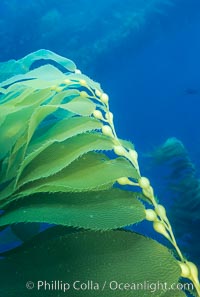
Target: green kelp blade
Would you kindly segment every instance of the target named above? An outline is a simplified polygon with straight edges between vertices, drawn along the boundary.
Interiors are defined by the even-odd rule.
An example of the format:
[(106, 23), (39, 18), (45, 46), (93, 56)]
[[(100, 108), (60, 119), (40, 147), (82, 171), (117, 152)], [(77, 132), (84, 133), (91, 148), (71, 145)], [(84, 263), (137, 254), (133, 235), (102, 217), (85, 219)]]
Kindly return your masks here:
[(48, 105), (50, 104), (46, 105), (38, 106), (34, 111), (30, 119), (28, 128), (27, 135), (26, 145), (28, 148), (28, 145), (34, 133), (39, 126), (45, 118), (46, 118), (52, 114), (59, 108), (58, 105)]
[[(35, 158), (42, 152), (47, 148), (54, 143), (61, 142), (69, 138), (81, 133), (92, 130), (100, 129), (102, 124), (97, 120), (93, 118), (87, 117), (75, 117), (71, 118), (62, 120), (55, 124), (55, 125), (39, 138), (35, 138), (33, 142), (28, 149), (28, 153), (27, 157), (20, 162), (20, 156), (16, 159), (17, 155), (15, 154), (11, 156), (10, 165), (11, 163), (10, 170), (7, 174), (5, 174), (7, 166), (8, 160), (5, 165), (4, 163), (3, 172), (1, 172), (2, 179), (11, 179), (18, 174), (18, 178), (25, 167)], [(0, 199), (3, 199), (7, 197), (12, 194), (14, 188), (14, 184), (8, 185), (7, 189), (0, 193)], [(57, 156), (54, 151), (53, 156)], [(20, 154), (20, 150), (16, 153)], [(19, 169), (16, 167), (20, 165)]]
[(31, 119), (30, 120), (28, 132), (28, 139), (27, 141), (29, 142), (34, 132), (41, 122), (48, 116), (52, 114), (58, 110), (59, 108), (62, 109), (66, 110), (72, 113), (82, 116), (90, 116), (94, 110), (95, 109), (95, 105), (91, 100), (84, 98), (78, 97), (73, 99), (69, 102), (65, 104), (53, 105), (49, 104), (47, 105), (43, 105), (38, 107), (33, 114)]
[[(19, 105), (24, 105), (24, 101), (25, 102), (27, 103), (27, 98), (33, 94), (34, 92), (34, 95), (36, 91), (34, 89), (30, 88), (26, 88), (21, 86), (22, 87), (16, 88), (15, 88), (7, 94), (5, 96), (4, 95), (0, 101), (0, 105), (1, 109), (3, 108), (6, 113), (7, 114), (8, 114), (19, 109), (20, 109)], [(35, 99), (29, 101), (28, 104), (34, 104), (36, 99), (34, 96)], [(26, 103), (25, 105), (27, 105)]]
[[(9, 158), (7, 160), (7, 170), (4, 174), (3, 180), (8, 180), (13, 177), (12, 171), (16, 171), (18, 166), (22, 161), (24, 157), (24, 151), (20, 148), (26, 148), (27, 144), (28, 133), (30, 125), (30, 119), (32, 119), (36, 105), (41, 103), (45, 100), (50, 96), (49, 89), (44, 91), (40, 91), (33, 94), (29, 94), (27, 97), (27, 103), (23, 106), (18, 106), (13, 110), (9, 110), (9, 106), (7, 106), (8, 111), (7, 115), (5, 112), (3, 122), (0, 128), (0, 144), (2, 144), (2, 149), (0, 154), (0, 158), (2, 158), (7, 154), (9, 154)], [(19, 151), (21, 149), (21, 159), (19, 156)], [(9, 172), (11, 169), (11, 173)]]
[[(58, 96), (62, 94), (58, 94), (53, 97), (52, 96), (52, 92), (48, 90), (44, 90), (33, 93), (33, 96), (28, 96), (25, 101), (24, 104), (29, 105), (34, 103), (38, 104), (37, 108), (36, 105), (33, 110), (33, 112), (28, 123), (27, 136), (25, 139), (23, 136), (22, 140), (18, 141), (18, 142), (14, 149), (12, 153), (15, 153), (24, 144), (26, 144), (26, 149), (34, 133), (38, 127), (45, 119), (56, 111), (60, 106), (61, 105), (52, 105), (53, 101), (55, 102), (53, 103), (59, 104), (62, 102), (66, 95), (71, 95), (76, 93), (74, 92), (65, 92), (60, 96)], [(53, 98), (51, 101), (51, 105), (39, 105), (44, 101), (51, 97)]]
[(44, 65), (46, 66), (41, 66), (24, 74), (16, 75), (1, 83), (0, 84), (1, 87), (6, 87), (8, 86), (7, 90), (8, 92), (13, 89), (13, 86), (15, 88), (20, 85), (30, 87), (36, 89), (42, 89), (55, 85), (62, 83), (62, 82), (66, 77), (66, 75), (64, 74), (59, 70), (55, 67), (51, 65)]
[(52, 224), (56, 224), (81, 228), (97, 230), (102, 230), (115, 229), (139, 222), (146, 218), (143, 204), (137, 199), (137, 193), (119, 190), (120, 189), (111, 189), (104, 191), (95, 191), (80, 193), (55, 193), (51, 194), (45, 193), (36, 194), (32, 196), (20, 200), (6, 208), (4, 214), (0, 216), (0, 226), (20, 223), (43, 222)]
[[(17, 95), (18, 94), (12, 93), (13, 98), (15, 95), (20, 100), (16, 102), (15, 103), (15, 99), (11, 100), (7, 100), (9, 101), (0, 105), (1, 114), (0, 117), (0, 129), (3, 129), (3, 125), (9, 116), (11, 117), (19, 112), (24, 112), (22, 111), (27, 109), (31, 110), (32, 108), (32, 114), (36, 107), (37, 107), (41, 104), (46, 100), (52, 96), (52, 93), (50, 89), (42, 90), (38, 91), (34, 91), (30, 89), (31, 90), (25, 90), (21, 93)], [(13, 120), (14, 122), (19, 118), (17, 118)]]
[(10, 93), (4, 98), (7, 102), (1, 102), (0, 107), (4, 112), (3, 115), (6, 116), (14, 112), (20, 111), (22, 109), (29, 106), (31, 107), (32, 105), (33, 111), (37, 107), (42, 104), (47, 100), (51, 98), (54, 94), (50, 88), (47, 88), (43, 90), (35, 90), (31, 88), (28, 89), (26, 88), (15, 93), (16, 89)]
[[(173, 285), (178, 283), (180, 275), (180, 269), (176, 261), (168, 249), (155, 241), (135, 233), (123, 231), (110, 231), (98, 232), (90, 231), (68, 234), (68, 228), (65, 236), (51, 236), (51, 230), (47, 230), (48, 237), (41, 234), (34, 239), (9, 254), (6, 259), (0, 261), (0, 268), (3, 273), (0, 280), (0, 295), (5, 296), (5, 291), (8, 297), (17, 297), (15, 296), (27, 297), (27, 292), (26, 283), (31, 280), (35, 285), (33, 289), (28, 291), (28, 295), (32, 297), (39, 296), (44, 297), (47, 293), (49, 297), (69, 296), (98, 297), (96, 296), (117, 297), (146, 297), (150, 296), (161, 297), (181, 297), (186, 296), (183, 292), (176, 290), (167, 291), (166, 294), (162, 289), (162, 285), (158, 286), (158, 282), (162, 284), (166, 283), (168, 288)], [(56, 279), (63, 283), (69, 283), (70, 287), (68, 291), (44, 289), (44, 283), (38, 291), (37, 287), (38, 281), (46, 281), (55, 284)], [(74, 288), (80, 288), (80, 283), (91, 284), (84, 290), (77, 290)]]
[(96, 106), (91, 100), (80, 96), (80, 97), (75, 98), (69, 102), (65, 104), (63, 104), (63, 108), (69, 111), (82, 116), (87, 116), (91, 115), (94, 110), (95, 110)]
[(44, 49), (40, 49), (26, 56), (18, 61), (18, 62), (24, 66), (29, 70), (31, 66), (35, 61), (42, 60), (53, 61), (59, 64), (65, 68), (67, 70), (73, 72), (75, 71), (76, 67), (75, 63), (71, 60), (57, 54), (49, 50)]
[(7, 62), (4, 62), (0, 63), (0, 82), (2, 82), (8, 79), (14, 75), (24, 74), (28, 72), (30, 69), (33, 63), (40, 60), (46, 61), (46, 63), (56, 62), (67, 70), (71, 72), (75, 72), (76, 66), (74, 62), (66, 58), (52, 52), (48, 50), (42, 49), (39, 50), (34, 52), (26, 56), (19, 60), (11, 60)]
[(31, 142), (27, 150), (27, 155), (23, 161), (20, 168), (20, 172), (33, 160), (42, 152), (54, 143), (62, 142), (76, 135), (89, 131), (100, 129), (102, 125), (100, 121), (90, 117), (74, 117), (70, 118), (64, 119), (56, 123), (45, 133)]
[[(13, 173), (14, 171), (15, 175), (18, 170), (21, 163), (22, 163), (26, 153), (27, 148), (32, 136), (39, 125), (46, 117), (57, 109), (58, 108), (52, 108), (52, 106), (41, 106), (35, 109), (31, 109), (31, 113), (27, 115), (25, 115), (29, 117), (26, 119), (22, 118), (21, 120), (22, 126), (24, 130), (24, 133), (17, 138), (10, 153), (10, 155), (8, 161), (7, 171), (6, 175), (6, 179), (9, 179), (13, 177)], [(21, 158), (18, 157), (19, 154), (21, 154)]]
[(1, 201), (1, 208), (5, 207), (13, 201), (17, 200), (22, 197), (31, 195), (35, 193), (50, 192), (54, 193), (57, 192), (80, 192), (104, 190), (111, 188), (113, 184), (118, 178), (126, 176), (136, 179), (140, 178), (139, 177), (137, 172), (127, 160), (123, 158), (119, 158), (111, 160), (104, 154), (100, 153), (89, 152), (70, 164), (70, 165), (58, 173), (54, 175), (47, 178), (40, 179), (33, 182), (28, 183), (20, 188), (17, 192), (14, 193), (12, 183), (8, 187), (3, 190), (0, 197)]
[(1, 146), (0, 155), (0, 159), (4, 158), (9, 152), (19, 137), (24, 133), (25, 133), (28, 127), (28, 121), (32, 113), (33, 112), (32, 107), (28, 106), (16, 112), (14, 112), (8, 115), (7, 116), (4, 121), (0, 128), (0, 148)]
[[(35, 79), (37, 80), (41, 80), (50, 82), (55, 80), (59, 80), (61, 81), (65, 79), (66, 77), (66, 75), (56, 67), (50, 64), (45, 64), (47, 65), (40, 66), (30, 71), (24, 75), (23, 74), (23, 79), (27, 81), (28, 82)], [(20, 81), (22, 78), (21, 76)]]
[(56, 104), (60, 103), (65, 100), (66, 102), (64, 103), (67, 103), (76, 97), (79, 97), (80, 95), (80, 91), (77, 89), (68, 89), (58, 92), (52, 97), (51, 104)]
[(59, 191), (66, 192), (79, 192), (84, 191), (97, 190), (102, 187), (109, 188), (111, 184), (115, 182), (118, 178), (126, 176), (131, 178), (138, 179), (138, 174), (136, 170), (130, 163), (130, 162), (123, 158), (118, 158), (111, 160), (105, 155), (100, 153), (89, 152), (73, 162), (68, 166), (61, 171), (54, 175), (49, 177), (34, 181), (25, 185), (17, 191), (16, 197), (26, 196), (38, 192), (55, 192)]
[(112, 150), (114, 146), (112, 139), (99, 133), (89, 133), (85, 134), (80, 134), (62, 142), (58, 142), (54, 143), (47, 148), (36, 157), (24, 170), (19, 180), (18, 184), (19, 188), (22, 185), (35, 180), (50, 176), (60, 171), (64, 168), (68, 166), (74, 161), (80, 157), (84, 154), (90, 151), (95, 151)]
[[(95, 104), (93, 104), (91, 100), (84, 98), (79, 98), (72, 99), (72, 101), (62, 105), (56, 106), (58, 105), (47, 105), (39, 106), (34, 112), (30, 106), (29, 109), (29, 113), (27, 113), (25, 108), (22, 109), (22, 115), (16, 117), (20, 117), (18, 118), (15, 123), (12, 119), (14, 114), (11, 115), (11, 120), (7, 123), (5, 119), (5, 125), (2, 126), (2, 130), (6, 133), (7, 137), (5, 140), (3, 137), (3, 141), (0, 136), (0, 142), (4, 143), (3, 142), (4, 139), (7, 144), (7, 146), (4, 146), (4, 150), (1, 151), (0, 157), (2, 158), (13, 145), (17, 140), (17, 144), (14, 149), (13, 153), (10, 157), (9, 163), (7, 168), (10, 169), (12, 164), (15, 160), (15, 155), (20, 148), (24, 145), (25, 150), (20, 163), (22, 162), (25, 155), (26, 150), (31, 139), (39, 124), (48, 116), (54, 113), (59, 107), (68, 110), (71, 112), (86, 116), (90, 115), (95, 108)], [(23, 131), (27, 130), (27, 137), (22, 135), (23, 136), (19, 139)], [(14, 134), (18, 126), (19, 126), (18, 133)], [(28, 128), (23, 124), (27, 121)], [(15, 125), (19, 121), (20, 125)], [(5, 136), (2, 131), (2, 137)], [(11, 136), (12, 130), (14, 131)], [(12, 173), (8, 175), (12, 176)]]
[[(51, 104), (39, 106), (34, 112), (29, 122), (28, 133), (27, 131), (28, 136), (27, 143), (29, 143), (36, 129), (43, 120), (48, 116), (54, 113), (59, 108), (64, 109), (73, 113), (76, 114), (83, 116), (89, 116), (93, 112), (95, 108), (95, 104), (90, 100), (85, 98), (78, 97), (73, 99), (69, 102), (65, 104), (51, 105)], [(64, 99), (62, 97), (58, 99), (60, 100)]]

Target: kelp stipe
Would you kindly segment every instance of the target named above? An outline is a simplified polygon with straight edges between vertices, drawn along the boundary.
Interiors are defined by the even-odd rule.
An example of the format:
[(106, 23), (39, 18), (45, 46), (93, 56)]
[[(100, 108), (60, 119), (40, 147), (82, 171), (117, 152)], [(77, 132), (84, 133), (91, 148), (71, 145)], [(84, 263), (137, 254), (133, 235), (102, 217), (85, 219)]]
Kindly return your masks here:
[[(98, 296), (105, 289), (105, 296), (139, 296), (146, 296), (146, 290), (151, 290), (151, 285), (137, 289), (134, 285), (142, 282), (168, 284), (166, 289), (159, 285), (154, 292), (154, 296), (186, 296), (184, 292), (177, 289), (179, 278), (184, 277), (191, 279), (199, 295), (199, 284), (196, 266), (184, 258), (177, 245), (164, 207), (157, 202), (149, 180), (141, 175), (138, 163), (138, 156), (133, 144), (118, 138), (114, 127), (113, 116), (109, 109), (109, 98), (99, 85), (77, 70), (73, 62), (48, 51), (41, 50), (13, 63), (18, 65), (17, 75), (9, 78), (0, 84), (0, 141), (2, 149), (0, 154), (1, 166), (1, 181), (0, 208), (5, 211), (0, 217), (0, 226), (20, 223), (43, 222), (66, 226), (64, 230), (56, 227), (39, 234), (19, 248), (4, 254), (5, 258), (0, 263), (0, 268), (15, 265), (15, 273), (4, 274), (1, 280), (1, 296), (9, 291), (8, 280), (15, 284), (14, 295), (27, 296), (23, 281), (30, 279), (36, 282), (41, 279), (63, 279), (64, 274), (72, 286), (71, 295), (76, 296), (78, 292), (72, 283), (77, 279), (83, 282), (91, 279), (96, 282), (96, 291), (88, 290), (81, 292), (81, 296)], [(154, 229), (170, 241), (177, 253), (177, 260), (167, 248), (153, 240), (133, 232), (128, 232), (120, 228), (145, 220), (152, 221)], [(113, 279), (122, 285), (129, 284), (127, 288), (115, 290), (111, 288)], [(47, 64), (34, 68), (33, 61), (46, 60)], [(153, 208), (145, 209), (141, 199), (149, 201)], [(134, 191), (123, 190), (124, 185), (133, 186)], [(173, 283), (176, 288), (175, 292), (169, 291)]]

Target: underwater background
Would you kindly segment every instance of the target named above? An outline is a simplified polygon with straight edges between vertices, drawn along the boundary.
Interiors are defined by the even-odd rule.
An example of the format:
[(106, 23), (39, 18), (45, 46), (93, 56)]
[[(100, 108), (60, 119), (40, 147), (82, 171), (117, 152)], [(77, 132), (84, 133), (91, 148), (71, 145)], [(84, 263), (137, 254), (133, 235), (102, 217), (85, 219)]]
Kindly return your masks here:
[[(139, 161), (142, 172), (151, 179), (158, 196), (167, 209), (180, 245), (184, 253), (192, 260), (200, 265), (200, 242), (199, 238), (200, 220), (199, 168), (200, 164), (200, 140), (199, 136), (200, 118), (200, 4), (200, 0), (77, 0), (28, 0), (24, 1), (16, 0), (0, 0), (0, 63), (12, 59), (18, 59), (41, 48), (48, 49), (73, 60), (81, 71), (100, 83), (105, 92), (109, 94), (111, 109), (114, 115), (116, 129), (120, 137), (132, 141), (135, 145), (140, 157)], [(161, 145), (168, 139), (174, 137), (170, 144), (169, 156), (157, 149)], [(142, 224), (134, 228), (157, 238), (148, 225)], [(9, 247), (2, 231), (2, 251)], [(16, 243), (12, 242), (11, 247)]]

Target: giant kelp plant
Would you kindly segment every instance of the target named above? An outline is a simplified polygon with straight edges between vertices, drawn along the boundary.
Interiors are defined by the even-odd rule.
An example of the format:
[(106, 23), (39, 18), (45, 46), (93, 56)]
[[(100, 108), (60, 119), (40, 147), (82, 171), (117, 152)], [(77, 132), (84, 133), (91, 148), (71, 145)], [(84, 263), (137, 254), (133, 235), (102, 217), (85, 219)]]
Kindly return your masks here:
[[(190, 289), (180, 282), (182, 277), (191, 281), (194, 286), (193, 294), (200, 295), (200, 289), (197, 269), (194, 263), (187, 261), (178, 247), (164, 207), (158, 203), (149, 180), (141, 175), (137, 159), (137, 153), (132, 143), (119, 139), (114, 128), (113, 115), (109, 109), (109, 99), (98, 84), (80, 72), (72, 61), (45, 50), (40, 50), (25, 57), (18, 61), (13, 60), (0, 65), (2, 76), (0, 87), (0, 167), (1, 184), (0, 205), (2, 212), (0, 219), (0, 227), (21, 223), (48, 223), (56, 225), (25, 242), (19, 247), (1, 254), (0, 268), (2, 271), (0, 292), (2, 296), (61, 296), (68, 291), (69, 296), (151, 296), (186, 296), (184, 290)], [(162, 234), (172, 245), (174, 252), (155, 241), (142, 235), (121, 229), (128, 225), (137, 223), (145, 219), (152, 222), (155, 231)], [(125, 185), (133, 186), (133, 191), (124, 190)], [(144, 205), (148, 205), (146, 210)]]

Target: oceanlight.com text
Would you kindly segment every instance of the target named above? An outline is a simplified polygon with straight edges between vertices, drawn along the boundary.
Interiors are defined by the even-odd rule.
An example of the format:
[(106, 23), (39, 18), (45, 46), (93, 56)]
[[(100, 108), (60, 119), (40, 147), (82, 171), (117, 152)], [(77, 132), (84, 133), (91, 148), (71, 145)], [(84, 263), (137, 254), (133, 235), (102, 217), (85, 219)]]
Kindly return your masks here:
[(184, 290), (191, 291), (195, 289), (192, 283), (175, 283), (169, 284), (166, 282), (159, 282), (161, 281), (153, 282), (147, 281), (141, 282), (135, 283), (137, 282), (129, 282), (131, 283), (124, 282), (120, 282), (115, 280), (107, 281), (103, 281), (99, 282), (91, 280), (82, 281), (78, 280), (71, 282), (59, 280), (45, 281), (47, 280), (39, 280), (35, 282), (31, 281), (26, 282), (26, 287), (28, 290), (47, 291), (60, 291), (64, 292), (71, 291), (102, 291), (106, 290), (117, 291), (139, 291), (141, 290), (148, 291), (151, 293), (158, 291), (169, 291), (167, 290), (176, 291)]

